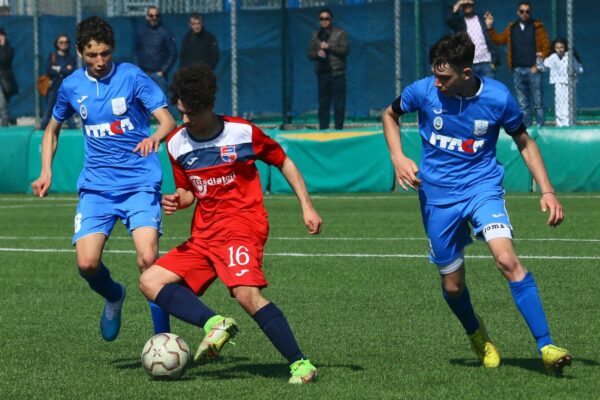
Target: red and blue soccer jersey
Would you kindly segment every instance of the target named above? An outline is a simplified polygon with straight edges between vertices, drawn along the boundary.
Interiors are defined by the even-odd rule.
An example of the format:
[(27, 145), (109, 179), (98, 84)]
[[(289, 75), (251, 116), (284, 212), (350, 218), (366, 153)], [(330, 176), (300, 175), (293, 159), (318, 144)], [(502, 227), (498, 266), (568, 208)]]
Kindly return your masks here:
[(173, 169), (176, 187), (192, 191), (196, 195), (197, 201), (192, 228), (194, 234), (204, 235), (207, 229), (212, 229), (221, 224), (235, 224), (237, 218), (249, 218), (258, 223), (266, 223), (266, 211), (264, 207), (262, 189), (258, 171), (255, 165), (256, 159), (280, 167), (286, 159), (286, 155), (280, 145), (264, 133), (261, 129), (242, 119), (224, 116), (220, 117), (223, 123), (223, 129), (215, 137), (205, 140), (199, 140), (192, 137), (184, 126), (171, 133), (167, 140), (167, 148)]
[(242, 119), (230, 117), (220, 117), (224, 127), (215, 137), (205, 140), (199, 140), (192, 137), (184, 126), (171, 133), (167, 139), (167, 150), (172, 164), (176, 187), (192, 191), (197, 199), (192, 226), (192, 237), (159, 259), (155, 263), (180, 276), (193, 291), (201, 295), (218, 276), (229, 289), (238, 286), (266, 287), (267, 283), (262, 268), (263, 252), (268, 233), (267, 213), (264, 207), (261, 183), (255, 161), (260, 160), (271, 165), (282, 166), (287, 157), (281, 146), (257, 127)]

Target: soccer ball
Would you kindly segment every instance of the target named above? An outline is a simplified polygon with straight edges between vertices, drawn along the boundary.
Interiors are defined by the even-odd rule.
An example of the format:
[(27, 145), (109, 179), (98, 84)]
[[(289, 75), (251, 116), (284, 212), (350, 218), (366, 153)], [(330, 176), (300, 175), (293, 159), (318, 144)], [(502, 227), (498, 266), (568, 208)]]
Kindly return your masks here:
[(171, 333), (162, 333), (154, 336), (147, 341), (143, 349), (141, 356), (142, 365), (148, 374), (154, 379), (176, 379), (182, 376), (186, 370), (191, 357), (189, 347), (181, 337)]

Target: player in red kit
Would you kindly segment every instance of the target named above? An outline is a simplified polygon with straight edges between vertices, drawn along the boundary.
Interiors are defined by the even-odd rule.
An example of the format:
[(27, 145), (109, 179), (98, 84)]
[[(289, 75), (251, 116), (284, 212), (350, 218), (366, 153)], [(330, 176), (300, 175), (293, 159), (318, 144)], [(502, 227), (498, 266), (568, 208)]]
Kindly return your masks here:
[(257, 127), (240, 118), (216, 115), (213, 111), (217, 86), (215, 74), (206, 65), (195, 65), (180, 69), (173, 78), (172, 99), (181, 113), (184, 124), (169, 135), (166, 143), (175, 178), (176, 190), (174, 194), (163, 196), (162, 205), (167, 215), (196, 203), (190, 238), (157, 260), (140, 278), (140, 287), (145, 296), (176, 317), (204, 329), (205, 335), (194, 357), (197, 363), (219, 355), (222, 348), (239, 330), (235, 320), (217, 314), (198, 299), (217, 277), (226, 285), (230, 293), (256, 322), (281, 354), (288, 360), (291, 372), (290, 383), (309, 383), (317, 377), (317, 370), (303, 354), (285, 317), (276, 305), (263, 297), (260, 290), (267, 286), (262, 267), (263, 252), (269, 229), (259, 176), (255, 161), (259, 160), (278, 167), (298, 197), (309, 234), (320, 234), (322, 221), (312, 204), (301, 174), (291, 159), (287, 157), (281, 146)]

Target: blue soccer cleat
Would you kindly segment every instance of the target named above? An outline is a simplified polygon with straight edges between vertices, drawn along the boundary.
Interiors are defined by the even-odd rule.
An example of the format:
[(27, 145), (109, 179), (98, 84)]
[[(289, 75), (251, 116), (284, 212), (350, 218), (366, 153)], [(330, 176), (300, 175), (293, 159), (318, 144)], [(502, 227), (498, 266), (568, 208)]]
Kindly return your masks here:
[(117, 302), (110, 302), (106, 301), (103, 313), (102, 314), (100, 324), (101, 337), (106, 341), (112, 341), (116, 339), (119, 333), (121, 322), (121, 312), (123, 303), (125, 299), (126, 293), (125, 287), (120, 284), (122, 291), (122, 296)]

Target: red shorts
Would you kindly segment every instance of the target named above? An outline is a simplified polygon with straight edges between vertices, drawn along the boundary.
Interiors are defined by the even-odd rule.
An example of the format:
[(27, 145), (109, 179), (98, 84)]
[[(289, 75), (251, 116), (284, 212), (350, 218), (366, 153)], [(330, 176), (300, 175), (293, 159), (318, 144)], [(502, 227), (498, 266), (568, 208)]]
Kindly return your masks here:
[(191, 289), (198, 295), (202, 295), (218, 276), (230, 290), (237, 286), (266, 287), (268, 283), (262, 270), (262, 262), (267, 233), (256, 236), (256, 232), (250, 233), (237, 233), (233, 236), (230, 231), (227, 235), (218, 235), (210, 240), (193, 236), (183, 243), (158, 259), (155, 263), (160, 266), (180, 276)]

